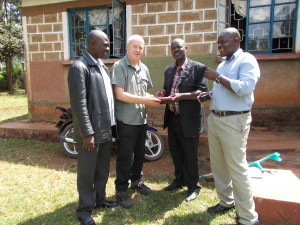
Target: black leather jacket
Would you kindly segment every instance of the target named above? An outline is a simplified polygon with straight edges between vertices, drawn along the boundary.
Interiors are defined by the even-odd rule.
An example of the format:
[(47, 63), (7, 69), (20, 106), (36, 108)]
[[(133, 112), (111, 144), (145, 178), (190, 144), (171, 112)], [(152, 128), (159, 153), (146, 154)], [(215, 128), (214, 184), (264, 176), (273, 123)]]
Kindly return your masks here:
[(108, 101), (103, 79), (100, 70), (87, 52), (84, 52), (83, 56), (73, 63), (73, 64), (69, 69), (68, 78), (70, 101), (73, 117), (75, 139), (78, 143), (82, 143), (82, 138), (90, 135), (94, 135), (95, 143), (102, 143), (112, 139), (111, 123), (109, 111)]

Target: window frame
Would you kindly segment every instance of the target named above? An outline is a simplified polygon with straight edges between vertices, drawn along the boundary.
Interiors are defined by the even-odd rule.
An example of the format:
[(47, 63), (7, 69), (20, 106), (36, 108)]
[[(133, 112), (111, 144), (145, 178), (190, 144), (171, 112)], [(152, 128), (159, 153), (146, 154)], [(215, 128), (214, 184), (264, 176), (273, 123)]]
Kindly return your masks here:
[[(126, 9), (125, 11), (126, 6), (124, 2), (121, 0), (112, 0), (112, 24), (113, 28), (112, 33), (113, 31), (113, 52), (115, 52), (115, 43), (116, 45), (115, 39), (121, 41), (121, 49), (123, 49), (123, 51), (120, 56), (114, 55), (115, 58), (122, 58), (126, 53), (126, 22), (125, 24), (126, 17), (126, 13), (125, 15)], [(115, 30), (116, 24), (115, 26), (116, 21), (119, 21), (121, 24), (122, 28), (122, 32), (121, 37), (117, 37), (115, 34), (116, 32), (116, 28)], [(122, 8), (121, 16), (121, 20), (115, 17), (115, 11), (114, 13), (115, 8), (115, 4), (116, 5), (119, 4)]]
[[(253, 24), (259, 24), (268, 23), (270, 26), (270, 30), (268, 38), (268, 49), (267, 53), (255, 53), (251, 52), (252, 54), (257, 55), (274, 55), (295, 54), (296, 52), (296, 45), (297, 25), (297, 17), (298, 9), (299, 5), (297, 0), (293, 0), (293, 2), (278, 3), (274, 2), (277, 0), (271, 0), (271, 3), (266, 5), (252, 6), (250, 6), (250, 1), (252, 0), (247, 0), (247, 7), (246, 28), (246, 36), (245, 51), (249, 52), (249, 26)], [(283, 52), (273, 53), (273, 42), (272, 44), (273, 38), (273, 24), (278, 21), (274, 21), (274, 12), (275, 6), (283, 5), (287, 5), (289, 4), (295, 4), (295, 10), (296, 14), (294, 19), (286, 20), (281, 20), (284, 21), (294, 21), (293, 30), (293, 41), (292, 52)], [(268, 22), (256, 22), (250, 23), (250, 10), (251, 8), (255, 8), (264, 7), (265, 6), (270, 6), (270, 21)]]
[[(85, 42), (73, 42), (72, 38), (73, 38), (72, 34), (73, 29), (84, 28), (85, 34), (86, 37), (90, 31), (90, 28), (93, 26), (101, 27), (105, 27), (106, 33), (109, 37), (113, 37), (111, 41), (113, 41), (113, 48), (115, 47), (113, 39), (114, 40), (115, 39), (114, 34), (114, 24), (116, 19), (114, 15), (115, 1), (119, 4), (121, 5), (122, 9), (120, 19), (117, 20), (121, 23), (122, 29), (122, 37), (117, 40), (121, 40), (121, 44), (123, 48), (123, 52), (121, 49), (121, 54), (117, 56), (115, 56), (109, 52), (107, 56), (108, 59), (113, 58), (120, 58), (124, 56), (125, 54), (125, 48), (126, 30), (125, 22), (126, 24), (125, 18), (126, 20), (125, 11), (125, 5), (122, 1), (118, 0), (112, 0), (112, 5), (108, 5), (91, 7), (72, 9), (67, 10), (68, 16), (68, 25), (69, 41), (68, 45), (69, 45), (70, 60), (74, 60), (80, 57), (81, 55), (73, 57), (73, 47), (76, 45), (80, 45), (84, 44), (86, 49), (87, 45), (87, 40), (85, 37)], [(106, 10), (106, 13), (105, 24), (96, 24), (90, 25), (89, 18), (89, 12), (93, 10), (97, 10), (98, 9)], [(73, 26), (72, 23), (72, 13), (74, 12), (84, 12), (85, 14), (85, 25), (79, 26)], [(112, 33), (110, 33), (110, 15), (111, 17)], [(112, 49), (113, 53), (115, 52), (115, 49)]]

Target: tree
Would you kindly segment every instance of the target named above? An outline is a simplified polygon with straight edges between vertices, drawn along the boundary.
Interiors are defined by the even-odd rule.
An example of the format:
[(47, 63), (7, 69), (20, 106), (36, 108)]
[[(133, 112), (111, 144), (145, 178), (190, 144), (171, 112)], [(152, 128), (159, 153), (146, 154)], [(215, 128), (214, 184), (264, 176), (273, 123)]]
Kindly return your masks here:
[(13, 91), (12, 74), (12, 64), (13, 58), (22, 54), (23, 50), (22, 32), (21, 17), (21, 10), (20, 12), (21, 0), (1, 0), (0, 17), (0, 61), (4, 61), (6, 65), (6, 72), (7, 88), (10, 94), (12, 94), (14, 90)]

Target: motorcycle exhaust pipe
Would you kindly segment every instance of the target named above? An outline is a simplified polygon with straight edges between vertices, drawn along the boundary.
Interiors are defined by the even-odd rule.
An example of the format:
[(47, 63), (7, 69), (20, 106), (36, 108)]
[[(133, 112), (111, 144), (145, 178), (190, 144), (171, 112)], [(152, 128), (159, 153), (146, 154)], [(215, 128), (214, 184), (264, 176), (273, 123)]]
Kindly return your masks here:
[(74, 139), (68, 137), (62, 136), (59, 137), (60, 141), (64, 142), (73, 143), (71, 144), (76, 144), (76, 140), (75, 142)]

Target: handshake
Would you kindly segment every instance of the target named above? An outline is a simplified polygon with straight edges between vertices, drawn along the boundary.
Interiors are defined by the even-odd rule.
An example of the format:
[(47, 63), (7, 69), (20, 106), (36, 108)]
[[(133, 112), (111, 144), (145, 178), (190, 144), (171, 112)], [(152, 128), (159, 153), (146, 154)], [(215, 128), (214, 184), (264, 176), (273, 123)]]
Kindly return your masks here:
[(161, 101), (160, 104), (165, 104), (172, 101), (174, 98), (174, 96), (170, 96), (166, 97), (165, 94), (165, 92), (163, 91), (159, 91), (155, 94), (155, 98), (159, 99)]
[[(202, 103), (206, 101), (211, 99), (211, 93), (209, 92), (201, 92), (200, 94), (196, 94), (199, 96), (195, 96), (191, 98), (189, 97), (193, 95), (194, 92), (190, 94), (192, 94), (192, 95), (187, 95), (189, 96), (187, 99), (186, 95), (187, 97), (186, 93), (176, 93), (166, 97), (165, 95), (165, 91), (159, 91), (155, 94), (155, 98), (160, 100), (160, 104), (170, 103), (177, 102), (180, 100), (193, 100), (198, 100), (199, 103)], [(196, 97), (196, 99), (194, 98)]]

